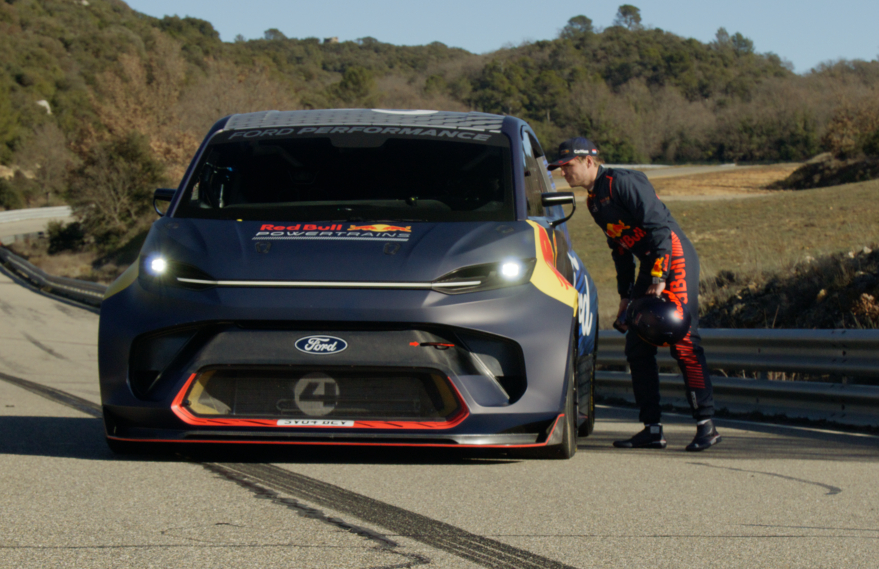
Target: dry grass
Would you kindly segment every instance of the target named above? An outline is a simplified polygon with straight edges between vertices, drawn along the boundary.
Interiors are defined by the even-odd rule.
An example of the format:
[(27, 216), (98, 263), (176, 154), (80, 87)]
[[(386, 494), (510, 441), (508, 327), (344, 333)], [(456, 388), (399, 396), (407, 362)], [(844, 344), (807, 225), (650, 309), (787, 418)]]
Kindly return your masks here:
[[(730, 168), (715, 172), (703, 173), (691, 173), (696, 167), (673, 167), (654, 170), (645, 170), (660, 198), (705, 197), (738, 197), (771, 193), (773, 187), (780, 181), (785, 179), (803, 164), (796, 163), (759, 166), (750, 166)], [(558, 168), (552, 174), (558, 190), (571, 190)], [(583, 197), (587, 196), (585, 189), (575, 187), (574, 194)]]
[(802, 164), (795, 163), (766, 166), (746, 167), (738, 167), (726, 171), (686, 176), (667, 176), (656, 178), (651, 181), (659, 196), (663, 198), (670, 196), (678, 197), (687, 196), (732, 196), (766, 194), (772, 192), (766, 188), (776, 182), (786, 178)]

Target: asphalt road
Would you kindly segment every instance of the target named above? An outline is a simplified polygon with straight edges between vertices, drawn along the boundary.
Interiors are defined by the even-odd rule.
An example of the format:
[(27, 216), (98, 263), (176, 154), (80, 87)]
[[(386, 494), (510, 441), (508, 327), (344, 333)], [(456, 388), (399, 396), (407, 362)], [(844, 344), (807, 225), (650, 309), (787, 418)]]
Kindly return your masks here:
[(699, 455), (682, 451), (694, 432), (690, 419), (666, 416), (667, 451), (624, 451), (611, 448), (611, 441), (639, 429), (633, 410), (601, 407), (595, 435), (580, 441), (578, 454), (571, 461), (525, 461), (494, 454), (400, 450), (292, 449), (245, 451), (222, 447), (161, 457), (117, 458), (105, 447), (99, 414), (96, 360), (97, 314), (34, 292), (0, 274), (0, 562), (0, 567), (223, 567), (334, 568), (449, 567), (876, 567), (879, 556), (879, 442), (876, 437), (719, 421), (724, 443)]
[(23, 220), (11, 222), (0, 223), (0, 243), (7, 244), (15, 242), (17, 235), (23, 235), (45, 231), (50, 221), (59, 221), (66, 224), (75, 220), (75, 217), (59, 217), (55, 218), (44, 218)]

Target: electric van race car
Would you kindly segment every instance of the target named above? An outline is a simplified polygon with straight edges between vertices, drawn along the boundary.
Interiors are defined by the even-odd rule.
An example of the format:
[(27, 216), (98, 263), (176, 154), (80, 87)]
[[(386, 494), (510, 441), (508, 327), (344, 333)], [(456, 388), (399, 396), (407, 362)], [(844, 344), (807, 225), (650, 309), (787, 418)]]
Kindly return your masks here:
[[(108, 289), (101, 308), (99, 342), (100, 385), (107, 440), (114, 452), (130, 452), (157, 443), (244, 443), (466, 447), (534, 449), (523, 454), (567, 458), (576, 452), (577, 437), (590, 434), (594, 421), (594, 369), (598, 319), (596, 289), (584, 265), (572, 249), (565, 223), (575, 209), (574, 194), (556, 192), (541, 148), (531, 128), (518, 118), (480, 113), (376, 110), (318, 110), (240, 114), (220, 119), (207, 134), (177, 190), (157, 189), (154, 204), (162, 216), (151, 228), (136, 262)], [(155, 200), (169, 201), (163, 213)]]

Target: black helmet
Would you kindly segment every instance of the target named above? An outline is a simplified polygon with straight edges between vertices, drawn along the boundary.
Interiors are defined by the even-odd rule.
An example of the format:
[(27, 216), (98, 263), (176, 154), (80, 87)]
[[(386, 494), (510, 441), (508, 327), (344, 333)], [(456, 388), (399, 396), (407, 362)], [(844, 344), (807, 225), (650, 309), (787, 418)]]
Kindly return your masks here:
[(689, 311), (685, 310), (676, 295), (666, 289), (661, 297), (648, 296), (639, 298), (629, 303), (626, 314), (626, 324), (635, 331), (642, 340), (659, 347), (663, 347), (675, 344), (684, 338), (689, 331), (691, 320)]

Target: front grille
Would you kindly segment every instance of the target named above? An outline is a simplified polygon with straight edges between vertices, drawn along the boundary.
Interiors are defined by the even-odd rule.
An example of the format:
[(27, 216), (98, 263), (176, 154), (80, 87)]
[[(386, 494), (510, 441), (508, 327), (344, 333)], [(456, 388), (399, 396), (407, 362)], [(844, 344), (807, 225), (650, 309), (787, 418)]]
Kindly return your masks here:
[(252, 367), (227, 367), (201, 370), (191, 385), (183, 403), (196, 416), (211, 419), (230, 418), (369, 420), (445, 421), (459, 411), (460, 405), (446, 377), (432, 370), (379, 368), (281, 367), (256, 366)]

